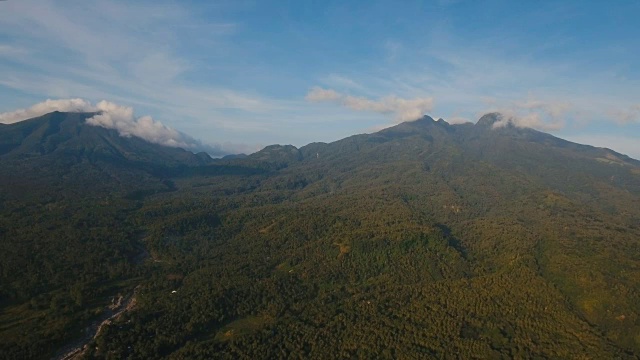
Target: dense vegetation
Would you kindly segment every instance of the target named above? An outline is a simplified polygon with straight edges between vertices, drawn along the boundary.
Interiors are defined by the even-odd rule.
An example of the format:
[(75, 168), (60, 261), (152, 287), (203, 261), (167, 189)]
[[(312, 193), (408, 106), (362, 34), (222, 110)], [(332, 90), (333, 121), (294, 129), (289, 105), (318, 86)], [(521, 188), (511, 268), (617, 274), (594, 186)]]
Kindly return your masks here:
[[(92, 343), (87, 358), (327, 358), (338, 357), (385, 358), (471, 357), (490, 358), (637, 358), (640, 347), (640, 163), (611, 151), (573, 144), (533, 130), (511, 128), (491, 129), (495, 113), (474, 124), (452, 126), (427, 117), (370, 135), (358, 135), (331, 144), (315, 143), (301, 148), (273, 146), (248, 157), (212, 161), (164, 152), (152, 161), (118, 155), (69, 157), (68, 141), (59, 143), (53, 151), (36, 153), (8, 144), (2, 158), (0, 236), (0, 356), (7, 358), (49, 358), (102, 311), (112, 296), (140, 285), (135, 309), (124, 314)], [(42, 171), (42, 163), (66, 162)], [(109, 136), (111, 144), (124, 140)]]

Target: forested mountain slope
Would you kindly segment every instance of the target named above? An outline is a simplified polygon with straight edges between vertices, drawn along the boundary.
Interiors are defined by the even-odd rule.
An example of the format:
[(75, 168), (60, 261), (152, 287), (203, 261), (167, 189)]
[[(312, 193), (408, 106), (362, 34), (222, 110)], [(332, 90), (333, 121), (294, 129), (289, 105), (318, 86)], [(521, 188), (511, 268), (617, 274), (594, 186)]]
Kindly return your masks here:
[[(130, 159), (155, 167), (134, 167), (145, 174), (137, 197), (125, 190), (132, 167), (111, 162), (107, 170), (120, 184), (96, 189), (89, 181), (85, 191), (97, 194), (78, 203), (73, 196), (56, 196), (54, 189), (69, 187), (73, 179), (61, 179), (56, 186), (39, 189), (50, 199), (34, 198), (3, 184), (0, 196), (2, 208), (0, 347), (5, 357), (45, 358), (74, 337), (83, 324), (98, 315), (108, 293), (142, 286), (134, 308), (105, 330), (90, 347), (87, 357), (124, 358), (328, 358), (337, 357), (392, 358), (457, 357), (638, 358), (640, 345), (640, 162), (609, 150), (570, 143), (547, 134), (510, 125), (494, 128), (501, 115), (488, 113), (475, 124), (452, 125), (426, 117), (371, 134), (357, 135), (332, 143), (313, 143), (301, 148), (274, 145), (250, 156), (198, 162), (199, 156), (172, 152), (170, 166), (160, 168), (152, 152), (133, 151)], [(97, 183), (104, 174), (83, 169), (107, 168), (101, 160), (60, 153), (60, 146), (29, 145), (28, 137), (19, 138), (16, 124), (0, 127), (2, 176), (16, 185), (75, 167)], [(49, 154), (59, 154), (60, 164), (23, 172), (17, 167), (43, 163)], [(79, 143), (81, 135), (62, 143)], [(66, 119), (77, 115), (51, 114)], [(16, 171), (4, 171), (6, 162)]]

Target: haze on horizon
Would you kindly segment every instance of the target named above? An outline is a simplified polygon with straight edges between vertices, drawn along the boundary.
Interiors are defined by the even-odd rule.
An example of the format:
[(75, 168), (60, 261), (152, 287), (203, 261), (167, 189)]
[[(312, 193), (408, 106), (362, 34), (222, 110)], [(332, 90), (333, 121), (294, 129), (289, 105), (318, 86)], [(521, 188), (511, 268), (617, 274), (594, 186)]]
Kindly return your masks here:
[(57, 104), (77, 105), (72, 98), (95, 107), (106, 99), (129, 123), (145, 126), (127, 131), (150, 131), (163, 142), (176, 128), (224, 152), (251, 152), (271, 143), (302, 145), (316, 141), (332, 141), (357, 133), (369, 132), (427, 114), (453, 123), (477, 120), (485, 112), (499, 111), (517, 118), (521, 124), (576, 142), (607, 147), (640, 159), (640, 34), (635, 17), (640, 11), (639, 2), (589, 3), (577, 1), (522, 3), (491, 1), (415, 1), (400, 5), (386, 0), (355, 4), (330, 1), (315, 4), (235, 1), (141, 1), (133, 5), (123, 1), (104, 2), (90, 1), (0, 1), (0, 122), (18, 122), (17, 109), (28, 109), (51, 98)]

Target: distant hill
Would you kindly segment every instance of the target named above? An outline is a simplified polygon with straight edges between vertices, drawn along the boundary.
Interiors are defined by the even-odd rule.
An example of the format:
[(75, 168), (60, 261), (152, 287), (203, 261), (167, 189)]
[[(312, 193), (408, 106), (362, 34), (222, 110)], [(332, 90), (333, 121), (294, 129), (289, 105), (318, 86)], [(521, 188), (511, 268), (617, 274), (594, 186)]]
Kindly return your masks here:
[(0, 350), (1, 358), (49, 358), (105, 312), (111, 295), (136, 295), (136, 305), (89, 343), (85, 356), (100, 358), (502, 358), (638, 358), (640, 354), (640, 162), (611, 150), (573, 143), (539, 131), (502, 123), (500, 113), (486, 114), (476, 123), (454, 125), (427, 116), (370, 134), (355, 135), (332, 143), (312, 143), (302, 147), (271, 145), (252, 155), (215, 158), (119, 136), (113, 131), (83, 124), (91, 114), (54, 113), (16, 124), (0, 126)]

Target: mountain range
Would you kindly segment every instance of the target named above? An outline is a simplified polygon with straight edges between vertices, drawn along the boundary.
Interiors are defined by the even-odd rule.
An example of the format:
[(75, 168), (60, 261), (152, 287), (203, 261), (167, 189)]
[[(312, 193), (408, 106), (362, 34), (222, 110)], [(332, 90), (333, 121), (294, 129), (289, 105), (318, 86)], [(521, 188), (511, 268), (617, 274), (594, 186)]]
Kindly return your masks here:
[(157, 145), (84, 123), (93, 113), (53, 113), (0, 128), (0, 358), (50, 358), (89, 331), (86, 325), (108, 313), (110, 297), (135, 296), (135, 306), (87, 341), (86, 358), (346, 358), (472, 358), (638, 358), (640, 351), (640, 162), (611, 150), (573, 143), (533, 129), (516, 127), (497, 113), (484, 115), (477, 122), (455, 125), (427, 116), (373, 133), (356, 135), (331, 143), (312, 143), (302, 147), (271, 145), (254, 154), (213, 159), (205, 154)]

